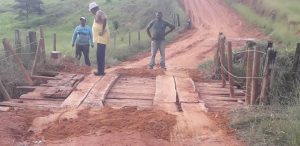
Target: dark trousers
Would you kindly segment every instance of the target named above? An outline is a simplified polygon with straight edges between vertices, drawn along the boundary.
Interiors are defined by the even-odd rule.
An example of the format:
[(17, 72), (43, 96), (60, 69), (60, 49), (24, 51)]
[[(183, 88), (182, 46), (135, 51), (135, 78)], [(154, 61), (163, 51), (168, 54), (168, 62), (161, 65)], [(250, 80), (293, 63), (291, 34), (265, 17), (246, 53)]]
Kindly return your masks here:
[(82, 53), (83, 53), (85, 61), (85, 63), (87, 66), (91, 66), (90, 60), (89, 57), (89, 45), (76, 45), (76, 54), (75, 54), (77, 59), (80, 60), (82, 55)]
[(103, 44), (98, 43), (97, 46), (97, 60), (98, 70), (98, 74), (104, 74), (105, 72), (105, 56), (106, 46), (107, 45)]

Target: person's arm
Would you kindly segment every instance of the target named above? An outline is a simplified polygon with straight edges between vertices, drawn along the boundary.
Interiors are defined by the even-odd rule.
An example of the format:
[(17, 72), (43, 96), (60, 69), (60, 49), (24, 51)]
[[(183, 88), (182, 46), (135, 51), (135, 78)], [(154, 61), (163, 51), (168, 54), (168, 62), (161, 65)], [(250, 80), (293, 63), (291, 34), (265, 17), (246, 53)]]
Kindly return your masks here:
[(151, 38), (152, 40), (152, 38), (150, 30), (151, 29), (153, 25), (153, 21), (151, 21), (147, 27), (147, 33), (150, 39)]
[(167, 35), (175, 29), (175, 26), (167, 22), (166, 21), (168, 28), (169, 26), (169, 31), (168, 31), (164, 34)]
[(101, 11), (98, 11), (96, 15), (96, 23), (101, 24), (102, 24), (102, 29), (99, 33), (100, 37), (101, 36), (105, 33), (107, 24), (107, 17), (105, 13)]
[(76, 27), (73, 34), (72, 41), (72, 47), (74, 47), (75, 42), (77, 38), (77, 37), (78, 33), (77, 35), (78, 30), (77, 32), (78, 28), (79, 27)]
[(93, 34), (91, 27), (89, 27), (89, 38), (91, 39), (89, 39), (91, 47), (93, 48), (94, 47)]

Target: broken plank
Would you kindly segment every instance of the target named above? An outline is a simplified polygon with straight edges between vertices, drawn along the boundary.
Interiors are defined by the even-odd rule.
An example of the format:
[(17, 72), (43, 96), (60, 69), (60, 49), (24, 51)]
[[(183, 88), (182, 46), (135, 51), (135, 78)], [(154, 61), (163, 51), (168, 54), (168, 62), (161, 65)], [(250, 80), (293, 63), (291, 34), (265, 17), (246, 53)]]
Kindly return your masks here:
[(156, 88), (155, 95), (153, 103), (154, 105), (162, 103), (175, 103), (176, 101), (176, 95), (175, 84), (173, 76), (157, 76), (156, 79)]
[(47, 88), (44, 92), (41, 93), (42, 96), (48, 98), (63, 98), (63, 99), (68, 97), (71, 93), (73, 91), (73, 87), (58, 86), (56, 87), (51, 87)]
[(96, 84), (96, 83), (100, 81), (102, 77), (100, 77), (90, 74), (92, 75), (88, 75), (83, 81), (84, 82), (80, 82), (76, 88), (76, 91), (72, 92), (67, 98), (61, 105), (61, 107), (77, 108), (84, 100), (88, 95), (92, 89)]
[(41, 76), (37, 76), (35, 75), (30, 77), (34, 79), (47, 80), (61, 80), (59, 78), (53, 77)]
[(98, 82), (95, 85), (91, 90), (90, 92), (80, 106), (81, 107), (103, 107), (103, 102), (105, 99), (108, 93), (117, 80), (118, 80), (119, 76), (120, 75), (106, 75)]
[(34, 90), (38, 87), (36, 86), (17, 86), (16, 89), (21, 90)]
[(185, 78), (175, 77), (177, 93), (178, 93), (179, 101), (180, 103), (184, 102), (185, 103), (198, 103), (199, 101), (198, 93), (194, 91), (193, 81), (189, 78)]

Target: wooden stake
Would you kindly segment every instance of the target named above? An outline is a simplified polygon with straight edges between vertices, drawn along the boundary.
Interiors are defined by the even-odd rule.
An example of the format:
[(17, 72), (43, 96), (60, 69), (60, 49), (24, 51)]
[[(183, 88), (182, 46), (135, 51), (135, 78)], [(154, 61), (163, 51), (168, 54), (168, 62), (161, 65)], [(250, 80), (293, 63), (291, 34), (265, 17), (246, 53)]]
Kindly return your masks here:
[(41, 55), (42, 47), (44, 42), (43, 39), (40, 39), (38, 46), (38, 48), (36, 52), (34, 61), (31, 72), (31, 76), (35, 75), (36, 71), (37, 63), (38, 65), (39, 56)]
[(128, 42), (129, 40), (128, 44), (129, 42), (129, 47), (131, 47), (131, 32), (129, 30), (129, 39)]
[(1, 80), (0, 78), (0, 92), (3, 96), (5, 101), (6, 100), (10, 100), (11, 98), (6, 89)]
[(252, 72), (252, 77), (255, 77), (253, 78), (252, 78), (251, 93), (251, 105), (255, 105), (257, 103), (258, 93), (259, 93), (258, 88), (258, 78), (254, 78), (257, 77), (258, 77), (259, 73), (260, 63), (261, 56), (259, 52), (257, 52), (258, 50), (256, 46), (254, 46), (254, 60)]
[[(233, 73), (233, 65), (232, 60), (233, 62), (232, 57), (232, 42), (228, 42), (228, 59), (227, 57), (228, 61), (228, 71), (231, 73)], [(227, 75), (229, 76), (230, 92), (230, 97), (233, 98), (234, 98), (234, 80), (232, 75), (231, 74)]]
[(176, 26), (180, 27), (181, 25), (180, 21), (180, 17), (178, 13), (176, 16), (177, 16), (177, 23), (178, 25)]
[(248, 106), (251, 102), (251, 89), (252, 81), (251, 77), (254, 77), (252, 76), (253, 70), (252, 72), (253, 66), (253, 60), (254, 56), (253, 51), (254, 42), (248, 42), (248, 43), (247, 64), (246, 77), (249, 77), (246, 80), (246, 91), (245, 100), (247, 105), (248, 103)]
[(53, 51), (57, 51), (56, 44), (56, 33), (54, 33), (53, 38)]
[(115, 31), (114, 34), (114, 49), (116, 49), (116, 43), (117, 31)]
[(260, 103), (261, 105), (265, 105), (267, 104), (269, 99), (268, 100), (268, 95), (270, 87), (271, 77), (271, 66), (274, 61), (275, 61), (277, 53), (272, 49), (273, 47), (273, 42), (269, 42), (268, 44), (268, 48), (267, 55), (264, 67), (263, 73), (264, 75), (262, 83), (262, 87), (261, 92), (259, 97), (260, 99)]
[(27, 72), (27, 71), (21, 61), (21, 60), (17, 54), (16, 55), (15, 48), (14, 50), (7, 39), (3, 39), (3, 44), (4, 48), (10, 52), (13, 56), (16, 63), (19, 67), (25, 78), (25, 81), (28, 83), (26, 84), (33, 85), (33, 82), (30, 76)]
[(295, 75), (298, 70), (298, 67), (300, 63), (300, 43), (298, 43), (297, 46), (294, 58), (294, 61), (292, 71)]
[(21, 53), (22, 51), (21, 52), (22, 48), (21, 42), (20, 31), (19, 30), (15, 30), (15, 43), (16, 51), (17, 53)]
[(139, 30), (138, 32), (138, 44), (139, 50), (141, 47), (141, 35)]
[(45, 45), (44, 31), (42, 26), (40, 26), (40, 40), (41, 38), (40, 42), (42, 39), (42, 43), (39, 42), (39, 46), (41, 44), (42, 45), (41, 48), (41, 54), (42, 58), (41, 56), (41, 61), (44, 65), (46, 62), (46, 52), (45, 48), (46, 50)]
[(220, 55), (221, 68), (222, 84), (223, 89), (226, 85), (226, 80), (225, 69), (224, 69), (226, 65), (225, 56), (225, 41), (226, 39), (224, 35), (221, 35), (220, 40), (220, 51), (219, 49)]
[[(30, 31), (28, 32), (30, 47), (30, 52), (32, 53), (36, 52), (37, 48), (37, 39), (36, 32)], [(32, 57), (33, 58), (36, 56), (33, 54)]]

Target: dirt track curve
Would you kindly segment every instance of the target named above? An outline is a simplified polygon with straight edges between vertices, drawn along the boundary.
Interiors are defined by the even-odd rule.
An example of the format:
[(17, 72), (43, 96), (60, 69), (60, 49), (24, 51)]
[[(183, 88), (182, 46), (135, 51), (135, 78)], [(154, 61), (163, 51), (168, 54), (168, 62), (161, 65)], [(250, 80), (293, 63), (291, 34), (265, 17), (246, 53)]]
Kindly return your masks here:
[[(238, 140), (233, 135), (228, 135), (224, 129), (219, 128), (216, 122), (207, 115), (203, 110), (200, 103), (191, 98), (181, 99), (177, 100), (182, 100), (180, 107), (183, 112), (178, 112), (178, 107), (174, 104), (169, 104), (172, 102), (176, 103), (176, 99), (156, 99), (160, 95), (167, 95), (172, 94), (172, 90), (176, 89), (179, 96), (196, 96), (189, 90), (193, 90), (188, 74), (186, 70), (196, 69), (201, 62), (208, 58), (212, 57), (214, 53), (214, 47), (219, 32), (223, 32), (228, 38), (236, 39), (245, 38), (261, 38), (263, 35), (256, 29), (244, 23), (236, 13), (226, 6), (222, 0), (182, 0), (180, 1), (186, 12), (192, 20), (194, 28), (183, 34), (172, 43), (167, 45), (166, 54), (166, 58), (167, 71), (163, 72), (158, 69), (149, 72), (160, 75), (160, 73), (166, 75), (155, 77), (156, 76), (141, 77), (140, 73), (148, 72), (146, 68), (149, 61), (149, 57), (140, 58), (134, 61), (125, 62), (115, 68), (108, 70), (107, 76), (101, 79), (95, 79), (95, 77), (91, 77), (84, 83), (78, 87), (85, 91), (86, 86), (91, 86), (92, 89), (88, 89), (89, 95), (82, 93), (77, 93), (76, 97), (80, 95), (86, 96), (86, 98), (79, 107), (80, 108), (91, 103), (94, 99), (93, 94), (107, 86), (102, 87), (99, 83), (116, 79), (115, 83), (108, 93), (101, 93), (101, 96), (106, 96), (105, 102), (103, 101), (104, 106), (114, 107), (123, 106), (151, 107), (156, 104), (162, 110), (168, 113), (176, 116), (177, 122), (171, 133), (169, 141), (159, 140), (152, 137), (145, 136), (140, 133), (130, 131), (114, 133), (114, 130), (125, 128), (123, 127), (118, 127), (108, 132), (106, 128), (106, 134), (94, 132), (89, 135), (82, 136), (78, 135), (64, 139), (49, 141), (45, 144), (52, 145), (118, 145), (130, 145), (136, 146), (145, 145), (176, 145), (180, 146), (184, 145), (191, 146), (240, 146), (245, 144)], [(116, 77), (109, 75), (115, 70), (119, 70), (123, 69), (137, 76), (128, 77), (124, 76)], [(74, 115), (73, 110), (65, 114), (58, 114), (57, 117)], [(150, 120), (146, 118), (138, 122), (142, 125)], [(127, 118), (135, 115), (129, 115), (121, 118), (125, 118), (125, 122), (131, 123)], [(170, 83), (163, 87), (159, 82)], [(55, 122), (66, 122), (64, 118)], [(57, 127), (52, 125), (59, 130), (67, 126)], [(81, 127), (69, 127), (69, 130), (75, 129)], [(79, 121), (71, 121), (69, 124), (80, 122), (80, 118)], [(68, 99), (61, 105), (67, 105)], [(108, 110), (112, 114), (120, 114)], [(154, 114), (165, 115), (161, 113), (154, 112)], [(48, 127), (48, 131), (56, 131), (52, 129)], [(163, 91), (157, 93), (158, 88)], [(202, 85), (204, 91), (207, 88)], [(161, 122), (167, 119), (160, 119)], [(94, 85), (90, 84), (92, 82), (96, 83)], [(74, 111), (76, 116), (78, 111)], [(74, 100), (72, 103), (79, 102)], [(110, 126), (115, 124), (111, 122)], [(103, 105), (93, 105), (96, 106), (103, 106)], [(82, 117), (88, 119), (90, 117)]]

